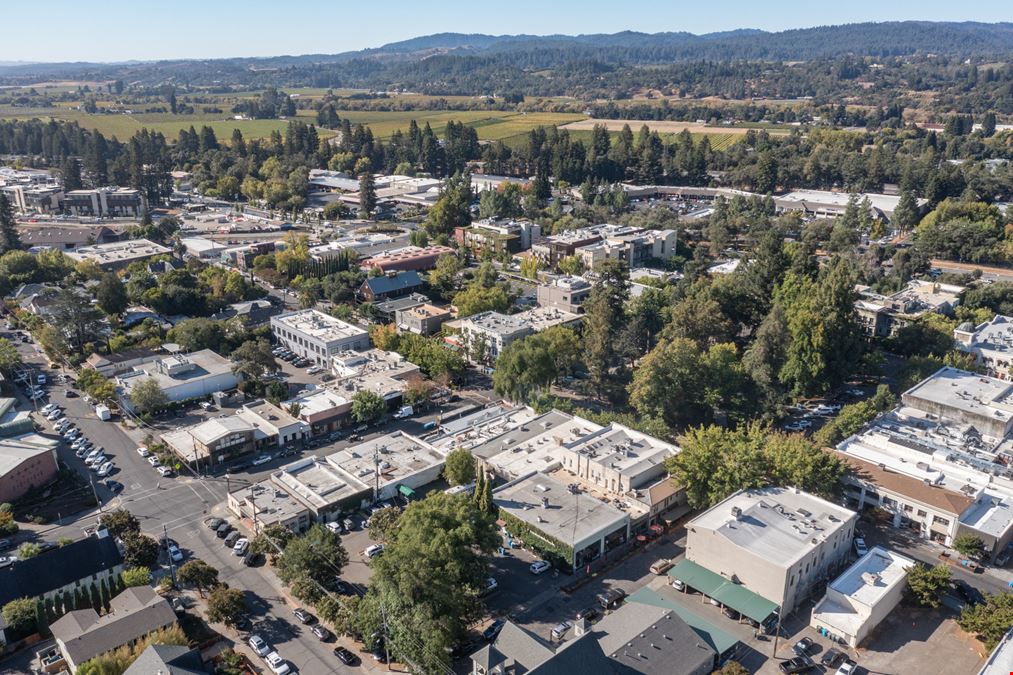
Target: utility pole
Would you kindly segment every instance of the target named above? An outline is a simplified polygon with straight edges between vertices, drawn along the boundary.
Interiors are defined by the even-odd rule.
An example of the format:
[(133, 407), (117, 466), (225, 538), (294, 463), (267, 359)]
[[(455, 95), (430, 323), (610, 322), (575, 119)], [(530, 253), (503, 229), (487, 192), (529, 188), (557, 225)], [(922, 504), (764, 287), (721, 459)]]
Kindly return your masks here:
[(380, 454), (381, 446), (377, 445), (374, 448), (373, 458), (374, 462), (374, 480), (373, 503), (376, 504), (379, 500), (380, 465)]
[(175, 589), (177, 586), (177, 582), (174, 562), (172, 558), (171, 554), (168, 553), (169, 543), (169, 539), (167, 533), (167, 528), (163, 523), (163, 532), (164, 540), (166, 545), (166, 549), (169, 560), (170, 575), (171, 575), (173, 586)]
[(254, 489), (254, 485), (252, 484), (249, 486), (250, 490), (250, 495), (249, 499), (253, 509), (254, 532), (255, 534), (259, 533), (259, 527), (257, 517), (257, 507), (255, 502)]
[(103, 513), (102, 503), (97, 493), (96, 486), (95, 488), (94, 478), (90, 471), (89, 473), (89, 482), (93, 492), (94, 497), (98, 506), (99, 512), (100, 514)]

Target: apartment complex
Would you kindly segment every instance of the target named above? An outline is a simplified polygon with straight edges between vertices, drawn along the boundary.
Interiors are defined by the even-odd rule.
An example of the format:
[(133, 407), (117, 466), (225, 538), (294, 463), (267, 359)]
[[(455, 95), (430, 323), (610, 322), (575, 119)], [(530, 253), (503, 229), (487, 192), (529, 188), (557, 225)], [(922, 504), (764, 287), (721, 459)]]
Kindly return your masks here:
[(829, 575), (842, 567), (849, 555), (857, 513), (825, 500), (791, 487), (770, 487), (740, 491), (707, 510), (688, 523), (686, 559), (743, 586), (781, 608), (782, 613), (789, 612)]
[(962, 323), (954, 330), (955, 349), (974, 356), (977, 365), (985, 370), (990, 376), (1005, 380), (1010, 380), (1010, 367), (1013, 362), (1013, 317), (997, 315), (992, 319), (976, 326), (969, 322)]
[(73, 215), (103, 218), (128, 217), (138, 218), (143, 216), (147, 209), (147, 202), (142, 192), (135, 189), (111, 186), (92, 189), (75, 190), (64, 193), (64, 210)]
[(574, 314), (583, 314), (583, 304), (590, 295), (592, 287), (590, 283), (581, 277), (570, 276), (556, 277), (547, 284), (540, 284), (536, 289), (538, 305), (544, 307), (553, 307)]
[(487, 250), (494, 255), (511, 255), (529, 249), (534, 241), (541, 235), (541, 227), (536, 223), (524, 221), (485, 219), (476, 221), (467, 227), (459, 227), (454, 229), (454, 238), (460, 247), (476, 254)]
[(332, 356), (339, 352), (352, 350), (359, 351), (369, 348), (370, 342), (367, 331), (359, 327), (336, 318), (315, 309), (306, 309), (287, 313), (271, 318), (272, 333), (278, 343), (295, 353), (328, 368)]
[(898, 330), (928, 313), (951, 315), (960, 302), (961, 296), (965, 288), (961, 286), (916, 280), (911, 280), (903, 290), (888, 296), (877, 294), (864, 285), (855, 288), (861, 297), (854, 303), (862, 330), (867, 336), (881, 338), (894, 336)]

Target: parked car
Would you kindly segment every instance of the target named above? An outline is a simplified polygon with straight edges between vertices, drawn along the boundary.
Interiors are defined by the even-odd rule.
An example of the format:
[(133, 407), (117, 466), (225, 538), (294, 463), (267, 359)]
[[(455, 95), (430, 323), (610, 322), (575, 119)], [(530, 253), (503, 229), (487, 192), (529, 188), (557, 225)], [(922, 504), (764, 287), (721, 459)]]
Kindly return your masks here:
[(173, 562), (180, 562), (183, 560), (184, 556), (182, 552), (179, 547), (171, 543), (168, 547), (167, 551), (170, 558)]
[(333, 635), (329, 630), (320, 624), (315, 624), (317, 625), (312, 626), (311, 631), (320, 641), (327, 641), (331, 639)]
[(661, 559), (654, 562), (650, 567), (650, 572), (656, 575), (661, 575), (665, 573), (673, 567), (673, 563), (667, 559)]
[(108, 480), (104, 483), (108, 489), (115, 494), (121, 492), (125, 486), (123, 484), (117, 481), (113, 480)]
[(538, 560), (530, 564), (529, 570), (532, 574), (539, 575), (547, 571), (551, 568), (551, 564), (546, 561), (542, 560)]
[(356, 524), (354, 520), (350, 518), (346, 518), (341, 522), (346, 531), (351, 532), (356, 529)]
[(964, 601), (970, 605), (975, 605), (984, 603), (985, 599), (982, 593), (976, 588), (962, 579), (958, 579), (954, 581), (954, 586), (957, 592)]
[(623, 590), (618, 588), (614, 588), (597, 595), (596, 598), (600, 606), (604, 609), (612, 609), (620, 605), (626, 596), (626, 592)]
[(850, 659), (846, 659), (845, 662), (840, 665), (835, 674), (836, 675), (854, 675), (857, 671), (857, 663)]
[(146, 447), (142, 446), (136, 449), (136, 451), (141, 457), (146, 458), (150, 456), (150, 451)]
[(237, 556), (244, 556), (246, 553), (249, 546), (249, 539), (241, 537), (234, 543), (233, 548), (233, 554)]
[(577, 612), (575, 617), (578, 621), (582, 619), (591, 622), (595, 621), (601, 614), (600, 610), (594, 606), (589, 606)]
[(97, 476), (101, 478), (107, 477), (114, 468), (114, 463), (111, 461), (106, 461), (97, 469)]
[(276, 652), (270, 652), (265, 658), (269, 668), (274, 675), (286, 675), (291, 672), (289, 664)]
[(480, 596), (486, 596), (492, 593), (498, 589), (498, 582), (495, 578), (490, 576), (486, 578), (485, 583), (483, 587), (480, 592)]
[(864, 556), (868, 553), (868, 549), (864, 539), (860, 537), (855, 537), (853, 544), (856, 554), (860, 557)]
[(741, 614), (737, 611), (727, 606), (723, 606), (721, 610), (726, 617), (735, 621), (739, 621), (741, 618)]
[(223, 543), (225, 547), (230, 548), (234, 547), (236, 543), (242, 536), (240, 532), (234, 530), (228, 534), (224, 539)]
[(364, 552), (365, 557), (371, 559), (379, 556), (383, 554), (385, 548), (383, 544), (373, 544), (365, 549)]
[(490, 642), (494, 641), (501, 631), (505, 624), (505, 619), (495, 619), (483, 632), (484, 639)]
[(272, 651), (271, 647), (261, 636), (254, 634), (248, 638), (248, 643), (255, 653), (261, 656), (265, 656)]
[(217, 537), (222, 539), (226, 538), (233, 528), (231, 524), (226, 521), (222, 521), (216, 529), (216, 533)]
[(811, 659), (805, 656), (798, 656), (779, 663), (779, 670), (787, 675), (808, 672), (814, 665)]
[(169, 477), (173, 475), (173, 471), (168, 467), (163, 466), (159, 466), (155, 468), (160, 475), (160, 476), (165, 477)]
[(834, 648), (830, 648), (822, 656), (820, 660), (820, 664), (829, 668), (834, 668), (845, 658), (845, 654)]
[(302, 623), (307, 625), (315, 622), (316, 618), (309, 612), (302, 608), (297, 608), (292, 612), (298, 620)]
[(334, 648), (333, 652), (338, 659), (344, 664), (348, 666), (354, 666), (358, 661), (358, 657), (352, 652), (344, 647), (339, 646)]
[(681, 591), (685, 591), (686, 589), (685, 583), (681, 580), (676, 578), (671, 578), (670, 585), (675, 589)]
[(6, 550), (12, 546), (12, 540), (5, 538), (0, 539), (0, 550)]
[(799, 656), (804, 656), (808, 655), (815, 645), (812, 639), (808, 637), (803, 637), (792, 646), (792, 651)]
[(225, 522), (221, 519), (217, 518), (211, 518), (205, 521), (205, 525), (211, 530), (215, 530)]
[(259, 466), (268, 462), (271, 461), (272, 458), (270, 454), (262, 454), (256, 458), (252, 461), (253, 466)]
[(148, 462), (151, 466), (156, 468), (162, 465), (160, 461), (157, 456), (148, 456)]
[(252, 567), (257, 565), (260, 561), (262, 556), (258, 553), (251, 552), (247, 552), (243, 559), (243, 564), (248, 567)]
[(569, 631), (572, 626), (572, 622), (568, 620), (565, 620), (560, 622), (552, 628), (550, 634), (553, 640), (560, 640)]

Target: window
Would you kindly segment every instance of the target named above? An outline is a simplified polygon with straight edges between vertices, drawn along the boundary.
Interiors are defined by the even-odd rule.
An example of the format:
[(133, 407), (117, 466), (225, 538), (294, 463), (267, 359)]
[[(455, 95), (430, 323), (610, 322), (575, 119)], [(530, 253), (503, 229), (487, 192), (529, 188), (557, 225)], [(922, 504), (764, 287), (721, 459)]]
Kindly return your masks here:
[(913, 510), (912, 506), (908, 505), (909, 504), (904, 504), (902, 507), (905, 512), (912, 512)]
[(927, 515), (926, 511), (919, 509), (917, 511), (917, 515), (920, 517), (924, 517)]
[(941, 525), (948, 526), (950, 525), (950, 521), (947, 519), (937, 515), (933, 515), (933, 522)]

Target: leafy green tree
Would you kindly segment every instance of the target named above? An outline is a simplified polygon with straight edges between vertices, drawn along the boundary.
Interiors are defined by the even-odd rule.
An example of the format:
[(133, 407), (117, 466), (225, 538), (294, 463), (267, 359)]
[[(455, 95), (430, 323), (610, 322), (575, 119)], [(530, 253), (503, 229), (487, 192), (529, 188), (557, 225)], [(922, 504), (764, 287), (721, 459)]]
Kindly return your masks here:
[(145, 567), (150, 568), (157, 564), (159, 553), (159, 545), (152, 537), (138, 533), (128, 533), (122, 537), (124, 552), (124, 560), (130, 567)]
[(979, 560), (984, 556), (985, 550), (985, 545), (981, 538), (975, 535), (968, 533), (963, 533), (954, 538), (952, 544), (952, 548), (966, 557), (972, 559)]
[(233, 628), (246, 612), (246, 605), (244, 596), (241, 590), (229, 588), (223, 585), (219, 585), (211, 590), (207, 600), (207, 610), (206, 615), (209, 622), (216, 623), (222, 623)]
[(20, 633), (25, 633), (36, 626), (36, 604), (34, 599), (26, 598), (20, 598), (11, 601), (5, 604), (0, 611), (6, 624), (12, 629)]
[(369, 519), (369, 533), (371, 538), (378, 541), (385, 542), (390, 540), (398, 526), (402, 513), (400, 507), (386, 507), (372, 514)]
[(22, 560), (34, 557), (41, 553), (41, 545), (33, 542), (24, 542), (16, 549), (17, 557)]
[(4, 511), (0, 513), (0, 536), (8, 537), (19, 532), (19, 525), (14, 521), (13, 514), (10, 512)]
[(185, 351), (198, 351), (204, 349), (220, 349), (225, 339), (224, 322), (203, 318), (193, 318), (181, 322), (168, 332), (168, 340), (180, 345)]
[(829, 421), (813, 435), (813, 442), (819, 447), (827, 447), (835, 445), (842, 440), (861, 430), (866, 424), (874, 419), (877, 415), (890, 409), (895, 405), (895, 398), (886, 385), (879, 385), (875, 395), (869, 399), (844, 406), (838, 415)]
[(892, 215), (893, 223), (900, 231), (907, 232), (911, 230), (917, 225), (919, 218), (919, 209), (915, 194), (910, 190), (905, 190), (901, 193), (901, 197)]
[(435, 238), (441, 235), (448, 235), (452, 233), (455, 227), (464, 227), (471, 223), (470, 207), (472, 200), (471, 182), (470, 174), (464, 173), (454, 175), (445, 182), (440, 197), (428, 212), (424, 227), (430, 237)]
[(133, 386), (128, 393), (128, 398), (136, 410), (141, 414), (151, 414), (164, 409), (169, 404), (168, 397), (153, 377), (147, 377)]
[(289, 397), (289, 388), (287, 382), (277, 381), (273, 381), (268, 384), (265, 390), (265, 398), (272, 403), (277, 405)]
[(105, 273), (102, 277), (96, 290), (96, 297), (99, 307), (108, 315), (117, 315), (123, 313), (126, 309), (129, 303), (125, 287), (121, 280), (114, 273)]
[(510, 307), (511, 301), (508, 292), (500, 285), (485, 287), (475, 284), (471, 284), (465, 289), (457, 293), (454, 297), (454, 304), (457, 308), (460, 317), (465, 317), (488, 311), (504, 312)]
[(218, 579), (219, 571), (215, 568), (202, 560), (195, 559), (186, 562), (179, 569), (177, 575), (179, 581), (187, 585), (197, 588), (200, 595), (204, 597), (205, 590), (212, 588), (218, 584)]
[(248, 340), (233, 351), (230, 357), (233, 362), (232, 370), (237, 375), (251, 379), (259, 379), (265, 372), (278, 370), (279, 367), (277, 361), (272, 353), (270, 344), (264, 337), (254, 340)]
[(574, 276), (581, 275), (585, 271), (583, 263), (576, 255), (572, 255), (560, 259), (557, 265), (560, 272), (567, 275)]
[(451, 486), (465, 485), (474, 481), (476, 471), (474, 458), (469, 450), (465, 448), (454, 448), (447, 456), (444, 468), (444, 476)]
[(462, 271), (462, 265), (459, 258), (451, 253), (438, 257), (434, 269), (429, 272), (427, 279), (431, 289), (441, 298), (447, 299), (452, 295), (457, 283), (457, 275)]
[(983, 642), (987, 650), (994, 649), (1013, 625), (1013, 593), (1004, 592), (995, 594), (985, 594), (985, 603), (966, 605), (962, 608), (958, 623), (963, 630), (976, 636)]
[(493, 374), (493, 387), (496, 393), (513, 401), (524, 402), (529, 396), (549, 387), (557, 378), (558, 370), (548, 343), (536, 334), (511, 343), (501, 351), (496, 361), (496, 368)]
[(730, 660), (725, 662), (720, 671), (717, 671), (718, 675), (749, 675), (749, 671), (737, 661)]
[(383, 415), (386, 410), (386, 402), (380, 395), (370, 390), (363, 390), (357, 392), (352, 396), (351, 416), (353, 420), (359, 423), (370, 423), (376, 421)]
[(9, 340), (5, 338), (0, 338), (0, 372), (9, 374), (18, 366), (22, 363), (22, 359), (15, 345)]
[(250, 542), (250, 551), (257, 554), (275, 557), (281, 553), (295, 536), (293, 532), (284, 526), (277, 524), (272, 524), (262, 529)]
[(150, 585), (152, 576), (149, 568), (141, 566), (126, 569), (122, 572), (121, 577), (125, 586), (128, 587), (145, 586)]
[(72, 288), (66, 288), (57, 293), (50, 306), (52, 325), (61, 327), (63, 333), (69, 338), (70, 346), (77, 350), (81, 349), (89, 342), (95, 340), (95, 336), (101, 334), (104, 318), (103, 313), (91, 305), (90, 297)]
[(17, 228), (13, 207), (6, 194), (0, 194), (0, 253), (6, 253), (7, 251), (16, 250), (21, 247), (21, 243)]
[(348, 561), (348, 555), (343, 546), (339, 537), (322, 524), (314, 524), (303, 534), (292, 539), (284, 548), (284, 554), (278, 559), (277, 568), (279, 578), (288, 585), (300, 580), (306, 579), (324, 585), (339, 574)]
[(930, 567), (921, 563), (917, 564), (908, 569), (907, 581), (909, 589), (914, 599), (919, 605), (937, 608), (941, 605), (942, 597), (950, 587), (951, 577), (951, 569), (943, 563)]

